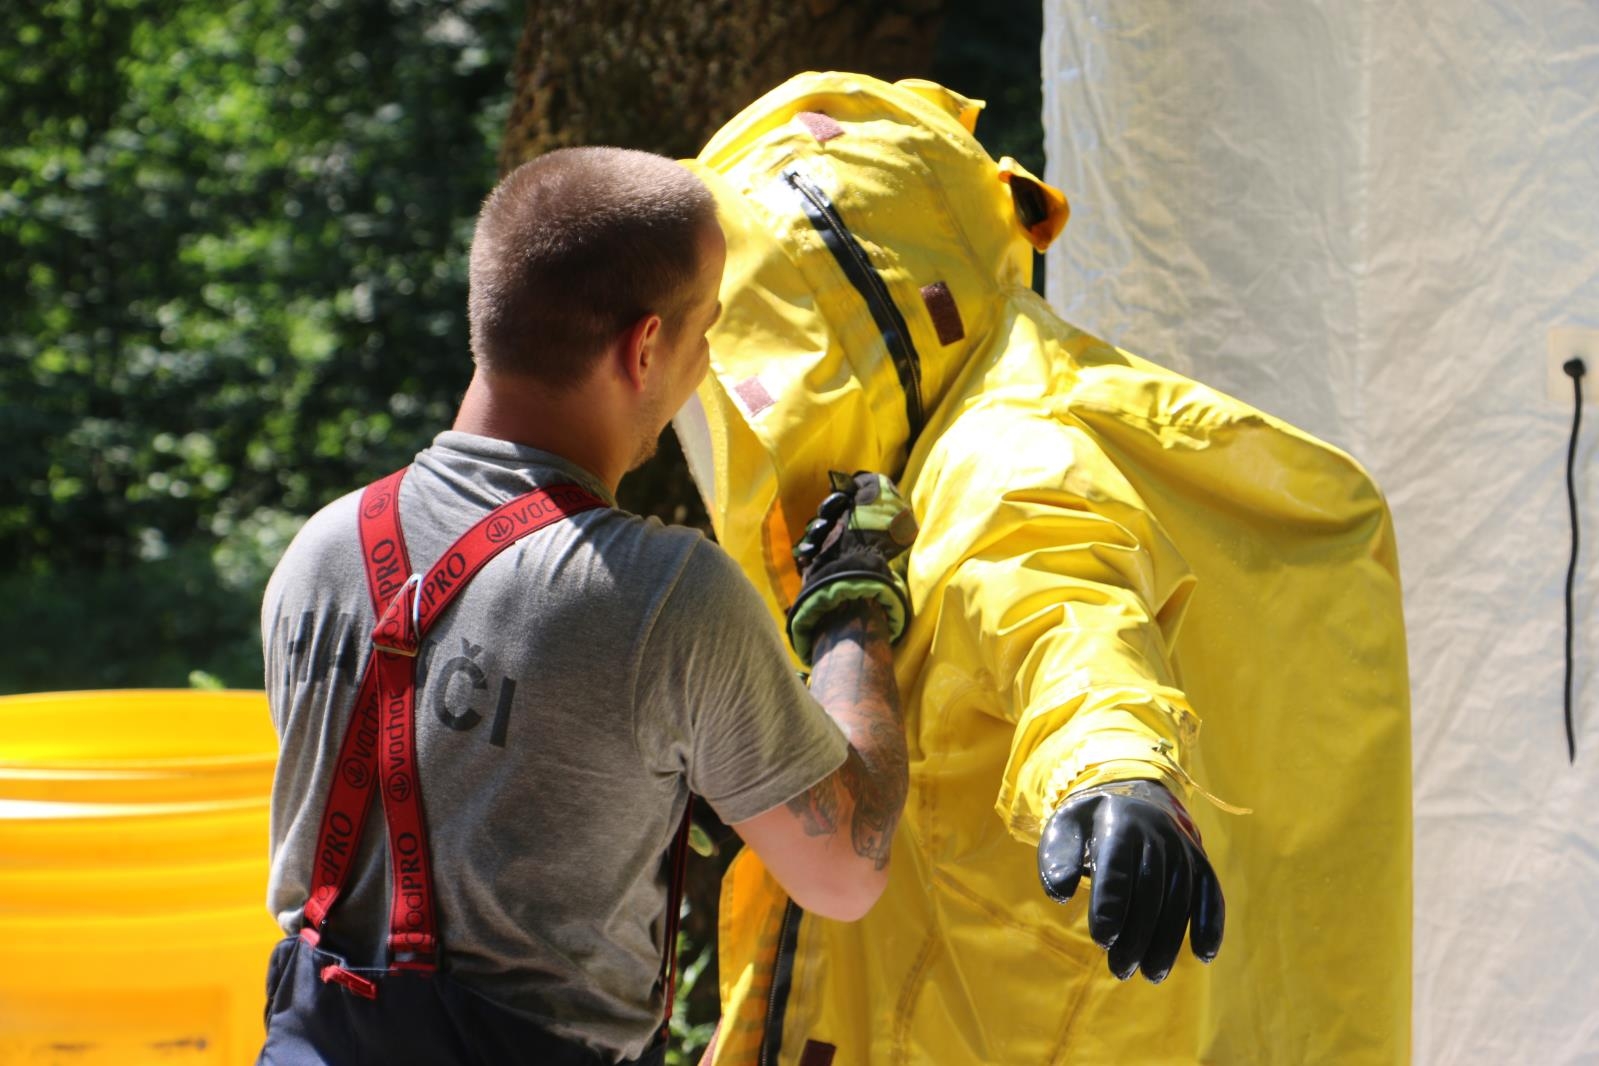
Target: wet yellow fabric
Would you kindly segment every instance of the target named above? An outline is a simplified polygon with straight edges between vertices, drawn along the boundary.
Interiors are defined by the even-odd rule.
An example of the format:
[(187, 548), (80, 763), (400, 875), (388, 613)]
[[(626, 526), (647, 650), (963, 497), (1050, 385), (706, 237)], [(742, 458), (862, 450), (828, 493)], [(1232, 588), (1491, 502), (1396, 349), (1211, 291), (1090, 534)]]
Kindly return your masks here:
[[(764, 96), (715, 135), (697, 163), (716, 195), (730, 247), (721, 321), (712, 335), (712, 373), (677, 425), (720, 538), (780, 616), (796, 584), (787, 549), (827, 490), (826, 470), (874, 469), (895, 475), (923, 525), (908, 564), (915, 618), (896, 654), (911, 761), (911, 787), (883, 900), (853, 925), (807, 916), (800, 924), (776, 1063), (796, 1064), (810, 1042), (834, 1046), (834, 1063), (1394, 1063), (1408, 1060), (1411, 914), (1408, 682), (1393, 531), (1382, 495), (1351, 457), (1245, 405), (1068, 326), (1029, 289), (1032, 249), (1050, 241), (1067, 219), (1066, 200), (1010, 161), (994, 162), (970, 135), (979, 104), (924, 81), (895, 86), (852, 74), (805, 74)], [(1226, 940), (1211, 967), (1184, 955), (1164, 985), (1114, 981), (1085, 929), (1083, 895), (1063, 908), (1042, 893), (1034, 861), (1039, 827), (1069, 790), (1125, 777), (1157, 777), (1188, 801), (1228, 898)], [(717, 1066), (756, 1062), (766, 1028), (783, 897), (749, 852), (724, 883), (720, 961), (724, 1014)], [(923, 423), (918, 432), (880, 324), (795, 195), (794, 171), (828, 199), (890, 294), (916, 355)], [(1196, 785), (1254, 813), (1227, 814), (1195, 792)], [(938, 282), (953, 299), (959, 324), (939, 307)]]

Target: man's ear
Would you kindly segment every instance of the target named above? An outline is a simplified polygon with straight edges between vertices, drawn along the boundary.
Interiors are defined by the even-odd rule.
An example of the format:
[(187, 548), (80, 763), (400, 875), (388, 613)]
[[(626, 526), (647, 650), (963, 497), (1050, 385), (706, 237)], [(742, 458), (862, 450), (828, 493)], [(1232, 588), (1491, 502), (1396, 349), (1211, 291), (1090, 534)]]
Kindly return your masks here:
[(651, 313), (640, 317), (623, 335), (620, 355), (623, 361), (622, 371), (635, 390), (642, 391), (650, 371), (654, 365), (656, 354), (656, 346), (661, 334), (662, 320), (659, 315)]

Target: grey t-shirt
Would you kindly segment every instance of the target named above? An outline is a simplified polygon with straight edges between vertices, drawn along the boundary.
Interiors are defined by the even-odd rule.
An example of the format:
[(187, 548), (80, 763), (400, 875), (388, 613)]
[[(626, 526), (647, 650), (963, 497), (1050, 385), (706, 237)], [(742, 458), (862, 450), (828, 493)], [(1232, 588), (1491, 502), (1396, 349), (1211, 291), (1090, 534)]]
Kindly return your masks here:
[[(833, 771), (845, 757), (845, 738), (794, 675), (775, 626), (729, 556), (697, 532), (598, 508), (524, 538), (491, 561), (430, 630), (417, 660), (416, 738), (444, 964), (456, 979), (555, 1032), (621, 1058), (641, 1053), (659, 1026), (669, 844), (693, 789), (728, 823), (747, 819), (781, 804)], [(312, 516), (289, 548), (268, 585), (263, 608), (266, 685), (281, 746), (272, 802), (269, 906), (288, 933), (302, 924), (316, 835), (374, 627), (358, 538), (357, 492)], [(398, 508), (413, 567), (423, 571), (480, 516), (510, 498), (542, 485), (576, 481), (608, 501), (611, 494), (584, 471), (549, 453), (493, 439), (446, 431), (419, 455), (402, 486)], [(384, 965), (390, 879), (381, 804), (375, 802), (343, 896), (330, 915), (325, 941), (359, 965)]]

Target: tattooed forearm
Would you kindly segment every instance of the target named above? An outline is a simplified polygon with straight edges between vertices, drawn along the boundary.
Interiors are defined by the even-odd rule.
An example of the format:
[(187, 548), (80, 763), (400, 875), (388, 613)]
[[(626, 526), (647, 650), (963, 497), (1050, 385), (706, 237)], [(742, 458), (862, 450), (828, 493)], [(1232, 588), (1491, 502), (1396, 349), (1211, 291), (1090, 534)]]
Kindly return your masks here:
[(807, 836), (824, 836), (837, 832), (839, 809), (841, 805), (840, 786), (835, 775), (830, 775), (805, 792), (798, 794), (785, 805), (800, 820)]
[(839, 608), (819, 626), (811, 685), (813, 694), (843, 730), (852, 747), (840, 771), (790, 803), (790, 809), (802, 819), (808, 834), (822, 835), (840, 830), (842, 817), (848, 816), (851, 844), (858, 855), (872, 860), (878, 869), (885, 867), (908, 787), (907, 756), (886, 618), (876, 604), (858, 603)]

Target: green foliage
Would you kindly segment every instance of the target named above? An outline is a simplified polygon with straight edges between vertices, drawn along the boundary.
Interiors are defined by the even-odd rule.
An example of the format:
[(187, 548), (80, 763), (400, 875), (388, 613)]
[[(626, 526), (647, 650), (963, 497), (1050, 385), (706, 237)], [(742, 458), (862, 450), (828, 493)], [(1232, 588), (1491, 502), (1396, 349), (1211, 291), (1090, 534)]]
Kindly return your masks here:
[[(678, 948), (680, 959), (688, 957), (692, 960), (681, 965), (678, 974), (678, 987), (669, 1024), (671, 1037), (666, 1053), (666, 1066), (690, 1066), (698, 1062), (716, 1029), (717, 1020), (714, 1012), (709, 1018), (696, 1018), (691, 1009), (693, 992), (702, 979), (707, 979), (707, 969), (715, 953), (715, 944), (696, 943), (687, 934), (679, 935)], [(709, 977), (714, 978), (714, 968)]]
[[(521, 9), (515, 0), (43, 0), (0, 6), (0, 437), (0, 592), (9, 593), (0, 691), (121, 684), (182, 684), (195, 669), (237, 686), (259, 684), (254, 605), (271, 562), (242, 564), (326, 500), (402, 463), (446, 421), (466, 380), (465, 255), (474, 210), (492, 181)], [(951, 5), (932, 75), (991, 104), (978, 133), (993, 150), (1041, 167), (1037, 54), (1042, 9), (1028, 0), (995, 0), (998, 5)], [(671, 440), (659, 460), (623, 486), (627, 506), (678, 520), (704, 521)]]
[(196, 668), (240, 687), (260, 684), (254, 615), (266, 569), (256, 557), (300, 517), (336, 495), (401, 464), (447, 422), (468, 376), (465, 299), (466, 250), (475, 209), (495, 176), (494, 156), (509, 100), (508, 74), (520, 10), (511, 0), (260, 0), (175, 4), (149, 0), (49, 0), (0, 7), (0, 313), (0, 565), (0, 592), (10, 593), (0, 690), (119, 684), (182, 684)]
[(189, 686), (196, 663), (206, 664), (203, 671), (236, 687), (259, 687), (262, 657), (256, 628), (260, 585), (240, 587), (220, 580), (206, 545), (195, 540), (164, 557), (124, 567), (83, 569), (51, 573), (27, 572), (0, 576), (0, 602), (9, 606), (0, 616), (0, 643), (7, 651), (0, 659), (0, 690), (11, 692), (74, 689)]

